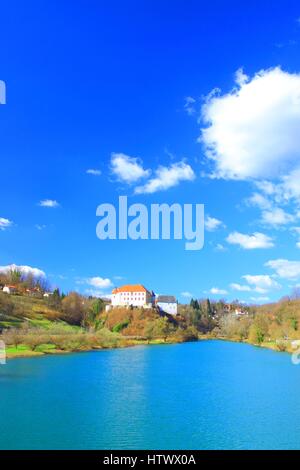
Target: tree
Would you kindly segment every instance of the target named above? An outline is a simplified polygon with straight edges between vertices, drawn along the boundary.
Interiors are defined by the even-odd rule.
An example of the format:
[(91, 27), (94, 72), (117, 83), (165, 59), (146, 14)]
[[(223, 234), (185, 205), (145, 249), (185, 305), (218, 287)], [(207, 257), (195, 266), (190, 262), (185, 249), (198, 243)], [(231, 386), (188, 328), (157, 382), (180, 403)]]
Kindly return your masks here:
[(86, 310), (84, 298), (75, 292), (72, 292), (62, 300), (63, 319), (67, 322), (74, 325), (81, 325), (85, 317)]
[(191, 307), (196, 310), (199, 310), (200, 308), (200, 306), (198, 300), (194, 300), (192, 297), (190, 304), (190, 308)]
[(163, 338), (166, 343), (166, 341), (168, 336), (175, 331), (175, 329), (173, 325), (169, 322), (167, 317), (162, 317), (160, 318), (148, 323), (145, 328), (144, 333), (148, 340), (148, 341), (153, 338)]
[(15, 328), (11, 328), (10, 330), (5, 331), (1, 337), (6, 345), (11, 345), (15, 347), (17, 350), (18, 346), (18, 345), (22, 344), (23, 336), (20, 330), (19, 330)]
[(297, 331), (298, 329), (298, 321), (297, 319), (293, 317), (290, 321), (291, 321), (291, 326), (294, 331)]
[(105, 304), (103, 300), (99, 298), (95, 300), (93, 299), (89, 301), (89, 307), (86, 313), (86, 315), (85, 322), (86, 326), (91, 326), (96, 328), (99, 327), (99, 317), (101, 313), (104, 309), (105, 308)]
[(264, 342), (268, 333), (269, 329), (268, 319), (265, 316), (261, 314), (257, 314), (255, 317), (253, 322), (249, 330), (249, 340), (255, 344), (260, 344)]
[(49, 306), (54, 309), (56, 310), (60, 310), (62, 306), (62, 296), (60, 295), (60, 291), (57, 287), (53, 292), (52, 295), (49, 296), (47, 300)]
[(12, 269), (9, 273), (9, 282), (13, 284), (18, 284), (20, 283), (22, 279), (22, 275), (21, 271), (20, 271), (16, 269)]
[(212, 317), (213, 316), (213, 312), (210, 301), (208, 298), (206, 304), (207, 315), (208, 317)]
[(10, 315), (13, 313), (14, 309), (14, 304), (9, 297), (4, 294), (0, 294), (0, 314)]

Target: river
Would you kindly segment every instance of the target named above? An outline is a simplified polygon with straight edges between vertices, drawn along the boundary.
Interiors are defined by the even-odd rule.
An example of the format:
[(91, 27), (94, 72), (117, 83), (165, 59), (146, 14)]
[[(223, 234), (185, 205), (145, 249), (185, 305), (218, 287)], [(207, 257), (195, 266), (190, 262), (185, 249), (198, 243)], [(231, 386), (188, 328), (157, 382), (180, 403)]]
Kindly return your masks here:
[(270, 351), (243, 344), (212, 340), (174, 345), (147, 346), (74, 354), (10, 360), (7, 365), (0, 365), (0, 449), (252, 449), (300, 449), (300, 366), (292, 365), (289, 354)]

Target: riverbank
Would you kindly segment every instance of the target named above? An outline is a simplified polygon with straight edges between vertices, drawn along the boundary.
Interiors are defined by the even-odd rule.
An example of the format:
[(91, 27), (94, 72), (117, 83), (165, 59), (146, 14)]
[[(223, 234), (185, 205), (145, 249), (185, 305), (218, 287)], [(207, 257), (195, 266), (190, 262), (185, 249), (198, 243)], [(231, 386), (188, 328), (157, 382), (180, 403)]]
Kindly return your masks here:
[[(83, 352), (99, 351), (104, 350), (128, 348), (138, 346), (162, 345), (179, 344), (188, 341), (176, 340), (173, 338), (167, 338), (166, 340), (162, 338), (158, 338), (151, 340), (123, 340), (113, 345), (109, 346), (99, 346), (85, 347), (65, 349), (57, 349), (53, 344), (53, 347), (48, 347), (51, 345), (45, 345), (40, 346), (37, 350), (31, 350), (28, 346), (24, 345), (20, 345), (17, 347), (10, 347), (6, 349), (6, 358), (10, 360), (16, 358), (25, 358), (38, 357), (50, 355), (60, 355)], [(199, 340), (204, 339), (210, 339), (208, 338), (199, 338)]]
[(61, 355), (74, 353), (106, 350), (128, 348), (138, 346), (165, 345), (178, 344), (193, 341), (199, 341), (214, 340), (227, 342), (247, 344), (262, 349), (268, 349), (277, 352), (286, 352), (290, 354), (295, 352), (291, 344), (287, 344), (285, 348), (281, 349), (279, 345), (274, 341), (264, 342), (260, 344), (256, 344), (246, 340), (242, 341), (238, 339), (222, 337), (218, 337), (208, 334), (206, 335), (199, 335), (198, 339), (182, 341), (174, 338), (166, 338), (168, 339), (159, 338), (151, 340), (137, 339), (131, 339), (121, 338), (123, 339), (113, 345), (85, 347), (65, 349), (58, 349), (53, 345), (43, 345), (34, 351), (25, 345), (19, 345), (18, 347), (8, 348), (6, 351), (6, 357), (10, 360), (16, 358), (25, 358), (38, 357), (50, 355)]
[(258, 344), (245, 339), (246, 340), (235, 339), (237, 338), (223, 337), (216, 337), (212, 335), (211, 336), (207, 336), (206, 339), (212, 339), (216, 340), (229, 342), (246, 344), (262, 349), (268, 349), (278, 353), (285, 352), (290, 354), (294, 354), (295, 350), (292, 346), (291, 341), (285, 341), (284, 346), (283, 348), (282, 345), (282, 340), (278, 341), (280, 342), (272, 341), (263, 342), (260, 344)]

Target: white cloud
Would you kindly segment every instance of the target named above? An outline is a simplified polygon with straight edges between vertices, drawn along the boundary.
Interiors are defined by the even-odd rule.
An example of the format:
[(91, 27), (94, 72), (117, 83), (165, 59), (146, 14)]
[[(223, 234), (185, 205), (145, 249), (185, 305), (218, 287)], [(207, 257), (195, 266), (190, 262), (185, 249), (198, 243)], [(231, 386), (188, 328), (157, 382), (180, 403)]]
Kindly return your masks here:
[(146, 170), (143, 168), (142, 161), (135, 157), (131, 157), (122, 153), (112, 153), (111, 158), (111, 167), (112, 173), (121, 181), (130, 184), (135, 182), (143, 178), (149, 177), (150, 173), (150, 170)]
[(281, 208), (276, 207), (269, 210), (266, 210), (262, 212), (261, 222), (266, 225), (274, 226), (274, 227), (288, 224), (294, 222), (296, 218), (295, 216), (286, 212)]
[(87, 171), (86, 169), (86, 173), (90, 175), (96, 176), (100, 176), (101, 174), (101, 170), (97, 169), (88, 169)]
[(86, 283), (95, 288), (100, 289), (108, 289), (112, 287), (113, 285), (112, 281), (110, 279), (106, 278), (97, 277), (93, 277), (86, 280)]
[(169, 167), (160, 166), (155, 172), (155, 177), (149, 180), (145, 185), (136, 187), (135, 192), (136, 194), (151, 193), (155, 193), (155, 192), (168, 189), (177, 185), (182, 181), (191, 181), (195, 179), (195, 174), (191, 166), (182, 161), (180, 162), (171, 164)]
[(272, 203), (263, 195), (259, 193), (255, 192), (251, 197), (247, 199), (247, 202), (249, 205), (257, 207), (261, 209), (269, 209), (272, 207)]
[(211, 288), (209, 292), (214, 295), (226, 295), (228, 293), (225, 289), (221, 289), (216, 287), (212, 287), (214, 288)]
[(245, 275), (243, 276), (242, 276), (253, 289), (257, 292), (261, 293), (265, 293), (271, 290), (277, 290), (281, 288), (281, 285), (269, 275)]
[(272, 238), (264, 234), (257, 232), (251, 235), (244, 234), (237, 232), (232, 232), (226, 239), (228, 243), (238, 245), (243, 248), (248, 250), (252, 249), (256, 249), (269, 248), (273, 247), (274, 245)]
[(96, 289), (86, 289), (85, 292), (85, 294), (92, 297), (99, 298), (111, 299), (111, 294), (107, 294)]
[(3, 231), (7, 229), (13, 225), (13, 222), (8, 219), (4, 218), (1, 218), (0, 216), (0, 231)]
[(269, 181), (265, 180), (260, 180), (262, 181), (256, 181), (255, 184), (258, 189), (268, 196), (274, 196), (276, 193), (276, 185), (273, 183)]
[(192, 115), (196, 113), (195, 105), (196, 101), (193, 97), (189, 96), (185, 98), (185, 101), (184, 108), (188, 115)]
[(286, 279), (293, 280), (300, 278), (300, 261), (290, 261), (286, 259), (278, 259), (274, 260), (269, 261), (264, 265), (274, 270), (279, 277), (282, 278)]
[(216, 218), (215, 218), (208, 216), (207, 216), (205, 220), (205, 226), (206, 230), (210, 231), (214, 231), (223, 226), (223, 225), (222, 221)]
[(44, 225), (36, 224), (35, 227), (37, 230), (42, 231), (42, 230), (46, 229), (46, 225)]
[[(282, 183), (277, 185), (275, 188), (278, 196), (281, 200), (286, 201), (290, 199), (300, 199), (300, 187), (299, 183), (300, 175), (300, 167), (294, 169), (289, 173), (282, 177)], [(300, 103), (299, 106), (300, 108)]]
[(273, 201), (278, 204), (285, 204), (292, 200), (299, 201), (300, 197), (300, 188), (299, 184), (300, 174), (300, 168), (296, 168), (289, 173), (281, 177), (279, 182), (274, 183), (270, 181), (264, 180), (255, 182), (257, 188), (261, 190), (267, 196), (272, 198)]
[(249, 77), (244, 73), (243, 68), (241, 68), (237, 70), (235, 74), (235, 83), (239, 85), (240, 87), (242, 86), (249, 81)]
[(215, 251), (217, 251), (221, 252), (226, 251), (226, 249), (221, 243), (217, 243), (217, 245), (215, 247)]
[(59, 203), (55, 200), (47, 199), (40, 201), (39, 206), (44, 207), (51, 208), (55, 208), (59, 207)]
[(234, 290), (241, 292), (248, 292), (252, 290), (250, 286), (248, 285), (242, 285), (237, 283), (233, 283), (231, 284), (230, 285), (231, 289)]
[(187, 291), (185, 291), (181, 293), (181, 296), (185, 298), (192, 298), (193, 296), (193, 294)]
[(35, 268), (28, 266), (22, 266), (14, 264), (9, 265), (5, 266), (0, 266), (0, 273), (7, 274), (11, 271), (18, 271), (25, 275), (31, 275), (38, 278), (40, 277), (44, 277), (46, 276), (45, 272), (37, 268)]
[[(288, 175), (295, 170), (299, 171), (300, 141), (299, 137), (300, 119), (300, 74), (294, 74), (286, 72), (277, 67), (269, 70), (262, 70), (249, 80), (240, 70), (236, 76), (236, 85), (230, 93), (218, 96), (211, 94), (202, 108), (202, 118), (207, 127), (202, 129), (202, 133), (199, 139), (204, 144), (206, 155), (214, 164), (213, 176), (228, 179), (270, 179)], [(285, 184), (300, 193), (299, 185), (295, 189), (293, 176), (292, 181), (286, 179)]]

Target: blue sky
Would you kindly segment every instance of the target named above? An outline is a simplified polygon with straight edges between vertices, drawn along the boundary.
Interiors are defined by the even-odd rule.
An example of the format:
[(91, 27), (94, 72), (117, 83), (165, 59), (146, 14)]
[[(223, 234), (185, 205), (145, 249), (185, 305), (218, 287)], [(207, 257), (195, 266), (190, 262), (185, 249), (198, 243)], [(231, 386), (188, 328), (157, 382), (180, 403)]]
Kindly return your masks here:
[[(141, 283), (158, 293), (175, 294), (180, 301), (189, 301), (189, 296), (235, 299), (259, 303), (279, 298), (300, 283), (300, 191), (298, 182), (300, 174), (300, 2), (287, 0), (246, 2), (223, 1), (201, 2), (168, 1), (87, 2), (79, 1), (12, 2), (1, 5), (0, 58), (0, 77), (7, 85), (7, 104), (0, 106), (0, 153), (1, 175), (0, 220), (0, 267), (12, 264), (37, 268), (46, 273), (53, 286), (59, 285), (66, 291), (76, 289), (84, 293), (109, 294), (112, 286), (124, 283)], [(96, 236), (96, 207), (105, 202), (116, 204), (120, 195), (128, 195), (130, 203), (204, 203), (207, 222), (204, 250), (185, 252), (184, 241), (99, 241)]]

